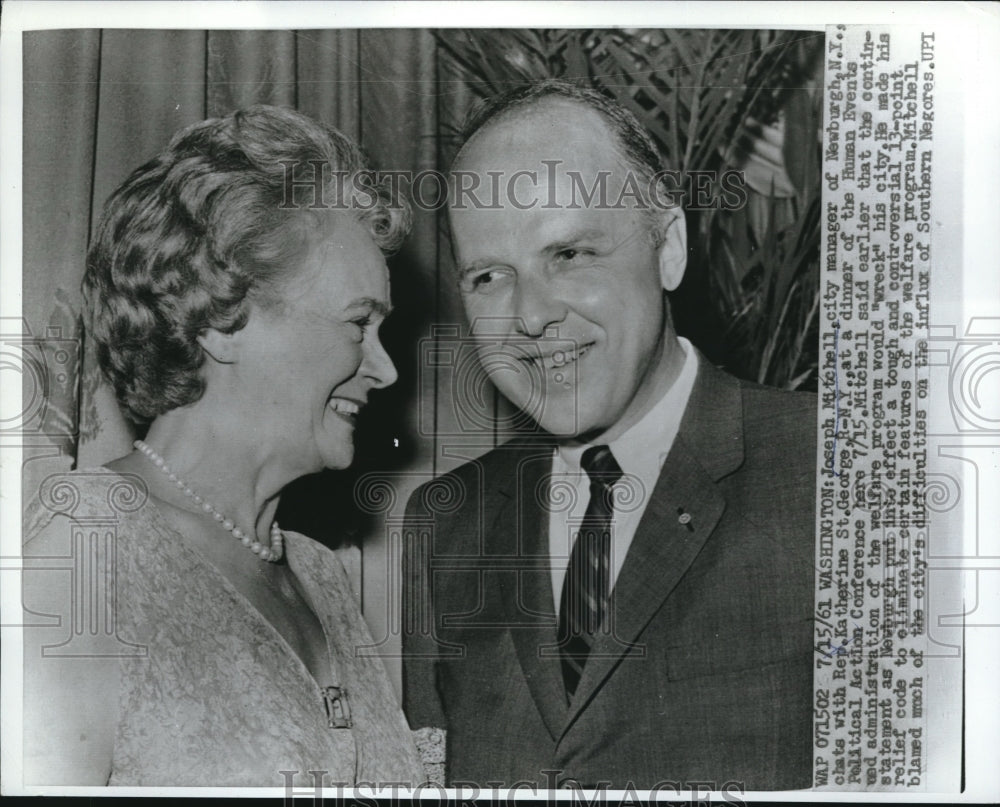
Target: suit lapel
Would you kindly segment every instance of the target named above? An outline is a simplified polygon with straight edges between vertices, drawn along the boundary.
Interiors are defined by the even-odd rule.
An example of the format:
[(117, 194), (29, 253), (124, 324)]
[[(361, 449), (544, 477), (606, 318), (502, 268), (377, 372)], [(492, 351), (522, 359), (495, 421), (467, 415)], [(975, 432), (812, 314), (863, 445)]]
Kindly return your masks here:
[[(642, 630), (674, 589), (714, 529), (725, 507), (725, 501), (687, 448), (676, 444), (658, 482), (636, 532), (613, 591), (606, 620), (593, 645), (572, 703), (570, 723), (627, 652), (642, 658), (648, 655), (650, 649), (640, 644), (633, 646)], [(680, 523), (678, 508), (692, 518), (687, 524)]]
[(699, 371), (682, 423), (642, 517), (613, 591), (606, 629), (597, 637), (577, 688), (562, 732), (566, 731), (627, 652), (648, 657), (649, 648), (636, 643), (642, 631), (675, 588), (715, 529), (727, 503), (715, 483), (742, 464), (742, 413), (740, 383), (710, 366), (699, 354)]
[(566, 703), (558, 652), (546, 653), (543, 648), (556, 646), (557, 621), (552, 593), (547, 534), (547, 512), (537, 504), (547, 491), (547, 477), (551, 472), (552, 444), (545, 444), (527, 449), (511, 449), (500, 478), (497, 515), (488, 535), (488, 552), (514, 558), (517, 569), (501, 573), (498, 577), (505, 618), (530, 692), (553, 740), (559, 736), (566, 718)]

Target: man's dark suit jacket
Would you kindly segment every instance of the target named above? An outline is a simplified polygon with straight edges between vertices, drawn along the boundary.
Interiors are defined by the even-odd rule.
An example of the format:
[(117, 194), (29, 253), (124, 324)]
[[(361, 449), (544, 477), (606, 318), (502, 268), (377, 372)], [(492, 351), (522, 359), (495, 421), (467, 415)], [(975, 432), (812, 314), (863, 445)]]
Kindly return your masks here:
[(566, 704), (556, 643), (557, 620), (550, 579), (545, 501), (553, 444), (545, 441), (509, 443), (418, 489), (409, 502), (404, 537), (404, 705), (412, 727), (435, 726), (447, 729), (447, 782), (537, 782), (540, 787), (580, 785), (649, 788), (660, 782), (738, 782), (750, 790), (802, 788), (811, 786), (816, 400), (812, 395), (779, 391), (736, 380), (699, 358), (698, 376), (682, 422), (628, 552), (613, 592), (613, 629), (597, 639), (571, 704)]

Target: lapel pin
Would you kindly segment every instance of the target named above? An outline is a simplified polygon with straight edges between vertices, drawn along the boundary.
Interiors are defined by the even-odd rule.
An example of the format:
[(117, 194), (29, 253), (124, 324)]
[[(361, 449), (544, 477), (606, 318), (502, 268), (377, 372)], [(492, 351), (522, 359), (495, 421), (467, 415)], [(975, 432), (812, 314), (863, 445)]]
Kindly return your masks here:
[(679, 507), (677, 510), (678, 514), (678, 523), (685, 526), (689, 532), (693, 532), (694, 528), (692, 524), (692, 516), (685, 511), (683, 507)]

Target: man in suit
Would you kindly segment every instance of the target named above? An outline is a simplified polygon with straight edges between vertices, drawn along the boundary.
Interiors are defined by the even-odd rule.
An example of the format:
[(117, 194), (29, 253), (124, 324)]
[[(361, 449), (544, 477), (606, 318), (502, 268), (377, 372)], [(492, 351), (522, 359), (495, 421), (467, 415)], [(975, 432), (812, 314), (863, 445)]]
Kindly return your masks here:
[(510, 361), (483, 364), (502, 393), (537, 422), (538, 432), (509, 442), (416, 491), (408, 506), (404, 566), (404, 699), (412, 728), (436, 727), (447, 731), (447, 782), (651, 788), (665, 782), (763, 790), (811, 786), (816, 398), (744, 383), (713, 367), (673, 329), (666, 293), (678, 287), (685, 269), (686, 237), (681, 209), (652, 198), (660, 159), (650, 138), (630, 114), (598, 93), (550, 81), (495, 98), (471, 120), (453, 170), (458, 188), (499, 177), (500, 199), (453, 195), (449, 212), (459, 281), (467, 319), (489, 349), (507, 345)]

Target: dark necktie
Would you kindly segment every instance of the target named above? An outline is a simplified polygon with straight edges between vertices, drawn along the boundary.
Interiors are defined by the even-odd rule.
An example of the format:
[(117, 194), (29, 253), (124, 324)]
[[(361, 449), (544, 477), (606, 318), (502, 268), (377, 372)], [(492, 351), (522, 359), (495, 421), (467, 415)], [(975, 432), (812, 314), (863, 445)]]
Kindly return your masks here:
[(612, 489), (623, 473), (607, 445), (589, 447), (581, 456), (581, 465), (590, 478), (590, 497), (583, 521), (572, 549), (561, 595), (559, 627), (564, 684), (568, 698), (572, 698), (604, 614), (610, 592), (610, 578), (611, 524), (614, 511)]

